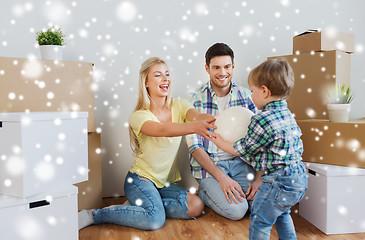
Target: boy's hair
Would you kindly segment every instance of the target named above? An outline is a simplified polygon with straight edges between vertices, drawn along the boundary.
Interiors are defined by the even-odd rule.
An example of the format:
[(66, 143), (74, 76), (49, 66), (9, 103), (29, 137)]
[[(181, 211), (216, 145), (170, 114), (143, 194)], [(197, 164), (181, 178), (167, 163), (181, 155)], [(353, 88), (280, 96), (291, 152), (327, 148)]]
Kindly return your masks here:
[(213, 57), (220, 56), (227, 56), (227, 55), (231, 57), (233, 64), (234, 58), (234, 54), (232, 49), (227, 45), (223, 43), (216, 43), (210, 47), (207, 51), (205, 55), (206, 65), (209, 66), (210, 62), (210, 61)]
[(254, 85), (258, 87), (265, 85), (271, 92), (272, 96), (279, 96), (284, 98), (288, 98), (291, 92), (294, 87), (294, 74), (292, 68), (286, 60), (282, 58), (272, 59), (266, 61), (262, 63), (251, 71), (248, 77), (248, 81)]

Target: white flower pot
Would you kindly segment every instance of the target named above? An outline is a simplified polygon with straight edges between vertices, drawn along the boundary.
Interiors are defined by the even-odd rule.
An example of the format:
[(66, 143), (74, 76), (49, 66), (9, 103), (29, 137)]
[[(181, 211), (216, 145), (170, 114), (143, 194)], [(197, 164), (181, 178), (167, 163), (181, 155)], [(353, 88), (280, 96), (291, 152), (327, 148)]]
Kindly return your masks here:
[(62, 54), (63, 46), (57, 45), (40, 45), (41, 57), (42, 59), (53, 60), (62, 60)]
[(348, 122), (351, 105), (349, 104), (327, 104), (328, 115), (329, 117), (329, 121), (334, 122)]

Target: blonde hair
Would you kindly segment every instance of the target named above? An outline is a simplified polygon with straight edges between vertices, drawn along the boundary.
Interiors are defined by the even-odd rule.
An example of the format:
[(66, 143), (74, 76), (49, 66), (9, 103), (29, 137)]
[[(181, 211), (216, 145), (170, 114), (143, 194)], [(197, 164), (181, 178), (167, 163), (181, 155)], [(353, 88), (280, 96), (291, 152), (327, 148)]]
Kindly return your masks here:
[(294, 74), (292, 68), (286, 60), (282, 58), (272, 59), (266, 61), (262, 63), (251, 71), (248, 77), (248, 81), (254, 85), (260, 87), (264, 85), (270, 90), (272, 95), (281, 97), (285, 98), (289, 97), (291, 92), (294, 87)]
[[(156, 64), (165, 64), (167, 67), (167, 63), (163, 60), (157, 57), (151, 57), (144, 61), (141, 65), (141, 67), (139, 73), (139, 83), (138, 100), (135, 108), (134, 111), (150, 109), (151, 101), (153, 101), (150, 96), (147, 88), (146, 87), (146, 83), (149, 71), (152, 66)], [(134, 132), (130, 125), (129, 126), (130, 144), (132, 151), (137, 155), (140, 151), (140, 146), (137, 137)], [(166, 107), (170, 108), (170, 106), (171, 100), (170, 91), (166, 99), (165, 104)]]

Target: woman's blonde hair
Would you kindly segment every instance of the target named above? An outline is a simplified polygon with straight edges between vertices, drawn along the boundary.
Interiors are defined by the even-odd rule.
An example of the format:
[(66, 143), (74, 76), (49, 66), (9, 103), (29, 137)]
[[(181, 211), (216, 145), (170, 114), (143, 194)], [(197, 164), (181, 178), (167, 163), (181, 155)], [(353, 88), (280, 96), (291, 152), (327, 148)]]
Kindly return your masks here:
[[(146, 87), (146, 83), (149, 71), (152, 66), (156, 64), (165, 64), (167, 67), (167, 63), (163, 60), (157, 57), (151, 57), (144, 61), (141, 66), (139, 73), (139, 83), (138, 100), (135, 108), (134, 111), (150, 109), (151, 101), (153, 101), (150, 96), (149, 93), (148, 89)], [(140, 146), (137, 137), (133, 131), (133, 130), (129, 124), (130, 145), (132, 150), (137, 155), (140, 151)], [(170, 108), (170, 104), (171, 100), (170, 91), (169, 92), (165, 102), (165, 106), (169, 108)]]

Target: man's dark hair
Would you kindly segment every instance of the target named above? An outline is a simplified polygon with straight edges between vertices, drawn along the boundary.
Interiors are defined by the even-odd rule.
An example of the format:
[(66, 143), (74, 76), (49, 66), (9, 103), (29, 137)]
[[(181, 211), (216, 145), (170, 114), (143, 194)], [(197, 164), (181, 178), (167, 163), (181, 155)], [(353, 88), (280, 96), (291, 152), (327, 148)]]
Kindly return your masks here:
[(227, 55), (231, 57), (233, 64), (234, 58), (234, 54), (232, 49), (227, 45), (223, 43), (216, 43), (210, 47), (207, 51), (205, 55), (205, 57), (206, 63), (209, 67), (210, 61), (213, 57), (220, 56), (227, 56)]

